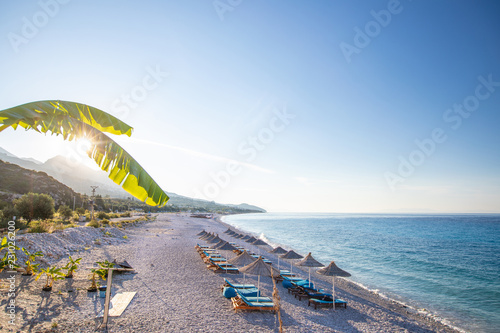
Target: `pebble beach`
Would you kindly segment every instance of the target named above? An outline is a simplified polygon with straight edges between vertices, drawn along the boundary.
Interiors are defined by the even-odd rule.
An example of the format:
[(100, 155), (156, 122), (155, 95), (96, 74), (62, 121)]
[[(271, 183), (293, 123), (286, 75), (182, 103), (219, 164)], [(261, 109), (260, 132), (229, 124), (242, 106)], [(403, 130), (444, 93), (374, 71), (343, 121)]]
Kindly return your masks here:
[[(88, 293), (90, 267), (97, 261), (125, 260), (136, 270), (132, 273), (120, 273), (113, 276), (111, 295), (123, 292), (137, 292), (121, 317), (110, 317), (107, 327), (107, 332), (279, 332), (279, 323), (275, 314), (268, 312), (256, 312), (234, 311), (230, 300), (223, 297), (221, 290), (224, 277), (235, 283), (243, 283), (243, 274), (222, 274), (209, 271), (195, 249), (196, 244), (206, 245), (196, 235), (203, 230), (218, 233), (221, 238), (238, 243), (253, 252), (260, 253), (277, 265), (278, 258), (264, 249), (237, 239), (233, 239), (223, 233), (229, 227), (218, 219), (193, 218), (186, 214), (159, 214), (154, 221), (132, 224), (123, 228), (92, 228), (88, 227), (72, 228), (50, 234), (20, 234), (16, 236), (16, 245), (34, 251), (41, 250), (46, 255), (41, 259), (42, 266), (55, 263), (60, 267), (66, 263), (68, 255), (82, 259), (80, 267), (74, 274), (74, 278), (56, 281), (51, 292), (42, 291), (44, 280), (15, 273), (15, 324), (9, 324), (8, 297), (9, 286), (7, 278), (12, 274), (6, 271), (0, 273), (1, 293), (0, 332), (83, 332), (106, 331), (100, 324), (103, 318), (98, 316), (104, 306), (104, 298), (100, 298), (97, 293)], [(281, 315), (284, 332), (458, 332), (459, 331), (398, 303), (381, 297), (345, 279), (337, 278), (336, 283), (336, 296), (349, 302), (346, 309), (315, 309), (308, 306), (307, 301), (296, 298), (278, 283), (277, 287), (281, 300)], [(273, 290), (272, 280), (268, 277), (261, 277), (260, 284), (262, 295), (271, 297)], [(320, 288), (331, 289), (331, 279), (312, 273), (312, 279)], [(308, 270), (294, 267), (293, 272), (307, 279)], [(257, 283), (257, 276), (246, 275), (246, 283)], [(228, 259), (237, 255), (231, 251), (220, 251)]]

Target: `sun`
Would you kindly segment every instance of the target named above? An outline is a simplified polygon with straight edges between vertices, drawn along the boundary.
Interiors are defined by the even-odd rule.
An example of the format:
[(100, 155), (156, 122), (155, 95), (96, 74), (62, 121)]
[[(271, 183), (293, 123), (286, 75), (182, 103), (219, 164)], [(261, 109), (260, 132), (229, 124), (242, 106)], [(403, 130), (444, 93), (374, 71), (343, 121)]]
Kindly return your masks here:
[(76, 140), (77, 148), (78, 152), (86, 154), (90, 149), (92, 146), (92, 142), (87, 137), (83, 137)]

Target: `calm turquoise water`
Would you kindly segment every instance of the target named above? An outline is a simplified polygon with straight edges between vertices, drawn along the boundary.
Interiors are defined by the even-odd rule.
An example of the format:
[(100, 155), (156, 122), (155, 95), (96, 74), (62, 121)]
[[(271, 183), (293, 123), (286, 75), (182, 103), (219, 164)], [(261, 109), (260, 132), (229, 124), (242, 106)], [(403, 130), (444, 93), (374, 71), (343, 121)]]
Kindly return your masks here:
[(500, 332), (500, 215), (427, 215), (327, 214), (289, 214), (267, 213), (227, 216), (224, 221), (247, 232), (259, 235), (269, 241), (273, 246), (280, 245), (288, 249), (293, 249), (302, 254), (312, 253), (315, 258), (326, 265), (333, 259), (338, 266), (352, 274), (352, 280), (384, 295), (420, 309), (424, 308), (455, 326), (471, 332)]

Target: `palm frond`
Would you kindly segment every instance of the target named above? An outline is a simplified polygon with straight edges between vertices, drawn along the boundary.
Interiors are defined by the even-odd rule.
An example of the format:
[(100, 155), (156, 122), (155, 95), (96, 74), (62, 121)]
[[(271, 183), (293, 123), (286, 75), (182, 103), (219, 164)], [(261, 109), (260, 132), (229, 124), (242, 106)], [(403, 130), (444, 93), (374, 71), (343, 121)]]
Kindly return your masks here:
[(103, 133), (122, 134), (130, 136), (132, 131), (132, 127), (102, 110), (78, 103), (62, 101), (41, 101), (26, 104), (0, 111), (0, 131), (10, 126), (16, 129), (19, 125), (27, 130), (31, 129), (41, 133), (50, 133), (63, 136), (64, 139), (69, 141), (85, 137), (90, 141), (91, 145), (88, 154), (99, 166), (103, 170), (109, 173), (108, 176), (130, 194), (149, 205), (164, 206), (169, 199), (167, 195), (135, 159), (113, 140)]

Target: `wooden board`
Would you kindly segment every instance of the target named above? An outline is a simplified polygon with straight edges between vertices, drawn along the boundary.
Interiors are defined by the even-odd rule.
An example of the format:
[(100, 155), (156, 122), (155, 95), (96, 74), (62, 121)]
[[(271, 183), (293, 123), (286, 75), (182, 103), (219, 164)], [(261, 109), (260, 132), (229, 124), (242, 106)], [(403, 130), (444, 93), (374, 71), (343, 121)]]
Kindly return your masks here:
[[(110, 303), (109, 315), (107, 316), (115, 317), (120, 316), (125, 310), (133, 298), (135, 296), (136, 292), (125, 292), (121, 293), (117, 293), (112, 299)], [(98, 316), (99, 317), (103, 317), (103, 311), (101, 311)]]

